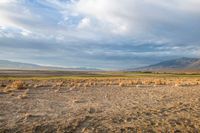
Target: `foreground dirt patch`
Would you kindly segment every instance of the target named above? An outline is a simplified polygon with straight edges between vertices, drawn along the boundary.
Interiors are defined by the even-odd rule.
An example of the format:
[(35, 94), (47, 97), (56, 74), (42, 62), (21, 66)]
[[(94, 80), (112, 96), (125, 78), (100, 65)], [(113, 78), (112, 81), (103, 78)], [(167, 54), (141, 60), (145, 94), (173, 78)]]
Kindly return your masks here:
[[(0, 81), (0, 132), (9, 132), (13, 133), (28, 132), (42, 132), (49, 133), (60, 132), (71, 133), (73, 132), (78, 133), (82, 132), (87, 133), (103, 133), (116, 132), (120, 133), (127, 132), (186, 132), (200, 132), (200, 88), (198, 79), (151, 79), (79, 79), (57, 80), (45, 80), (41, 81), (37, 80), (15, 81), (8, 80)], [(5, 90), (9, 88), (9, 92)]]

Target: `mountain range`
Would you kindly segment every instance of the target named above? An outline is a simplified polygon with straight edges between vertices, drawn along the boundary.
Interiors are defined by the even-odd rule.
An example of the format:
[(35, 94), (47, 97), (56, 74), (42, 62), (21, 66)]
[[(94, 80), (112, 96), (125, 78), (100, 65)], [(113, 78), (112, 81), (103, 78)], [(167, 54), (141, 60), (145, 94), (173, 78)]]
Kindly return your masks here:
[(35, 64), (27, 63), (16, 62), (12, 61), (4, 60), (0, 60), (0, 69), (14, 69), (19, 70), (17, 69), (22, 70), (57, 70), (72, 71), (99, 71), (99, 69), (91, 68), (84, 67), (78, 68), (70, 68), (60, 67), (44, 66)]
[(190, 58), (185, 57), (181, 58), (170, 60), (165, 61), (155, 64), (147, 66), (134, 69), (129, 69), (129, 71), (167, 71), (165, 72), (172, 71), (200, 71), (200, 59), (198, 58)]
[[(155, 64), (143, 67), (137, 68), (126, 69), (125, 71), (162, 71), (160, 72), (167, 71), (165, 72), (172, 71), (185, 71), (183, 72), (190, 71), (196, 71), (200, 72), (200, 59), (198, 58), (190, 58), (184, 57), (182, 58), (174, 59), (165, 61)], [(75, 71), (100, 71), (100, 69), (87, 68), (83, 67), (79, 68), (71, 68), (59, 67), (45, 66), (34, 64), (25, 63), (9, 61), (7, 60), (0, 60), (0, 69), (10, 69), (29, 70), (56, 70)]]

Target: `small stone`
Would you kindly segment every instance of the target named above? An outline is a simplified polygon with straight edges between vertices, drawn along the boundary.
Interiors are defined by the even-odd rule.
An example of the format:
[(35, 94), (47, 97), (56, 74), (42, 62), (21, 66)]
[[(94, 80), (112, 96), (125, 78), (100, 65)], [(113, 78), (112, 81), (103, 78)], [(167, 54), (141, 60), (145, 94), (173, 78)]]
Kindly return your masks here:
[(89, 108), (88, 112), (91, 114), (95, 113), (97, 111), (93, 108)]

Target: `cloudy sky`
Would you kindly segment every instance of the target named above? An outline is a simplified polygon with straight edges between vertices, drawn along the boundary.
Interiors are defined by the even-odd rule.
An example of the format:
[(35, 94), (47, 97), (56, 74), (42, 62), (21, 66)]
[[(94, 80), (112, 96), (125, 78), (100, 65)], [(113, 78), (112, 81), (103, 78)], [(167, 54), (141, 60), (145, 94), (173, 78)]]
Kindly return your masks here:
[(164, 60), (182, 57), (200, 57), (200, 0), (110, 0), (0, 0), (0, 59), (47, 65), (71, 67), (87, 67), (109, 69), (119, 69), (137, 67), (159, 62)]

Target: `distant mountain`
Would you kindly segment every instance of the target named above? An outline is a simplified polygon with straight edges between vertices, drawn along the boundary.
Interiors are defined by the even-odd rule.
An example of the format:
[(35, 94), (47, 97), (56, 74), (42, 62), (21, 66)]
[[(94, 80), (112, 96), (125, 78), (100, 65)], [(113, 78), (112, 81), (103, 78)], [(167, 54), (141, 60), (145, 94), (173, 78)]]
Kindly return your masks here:
[(15, 69), (19, 70), (17, 69), (22, 70), (57, 70), (72, 71), (100, 71), (99, 69), (91, 68), (84, 67), (78, 68), (69, 68), (59, 67), (43, 66), (35, 64), (26, 63), (16, 62), (5, 60), (0, 60), (0, 69)]
[(157, 64), (152, 65), (144, 67), (133, 69), (131, 70), (144, 71), (200, 71), (200, 59), (196, 58), (188, 58), (185, 57), (181, 58), (172, 60), (168, 60), (168, 61), (161, 62)]
[(24, 63), (16, 62), (5, 60), (0, 60), (0, 68), (3, 69), (25, 69), (23, 68), (30, 69), (37, 69), (41, 68), (41, 66), (33, 64)]

